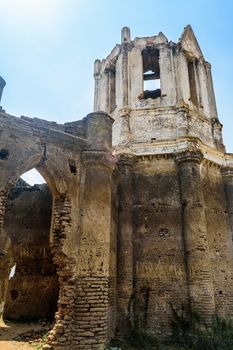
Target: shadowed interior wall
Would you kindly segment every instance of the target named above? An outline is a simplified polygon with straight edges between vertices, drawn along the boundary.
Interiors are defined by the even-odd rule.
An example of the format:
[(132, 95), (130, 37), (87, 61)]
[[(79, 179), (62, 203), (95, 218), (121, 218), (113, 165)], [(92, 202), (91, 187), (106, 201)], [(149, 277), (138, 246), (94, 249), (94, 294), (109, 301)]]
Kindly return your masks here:
[(6, 209), (5, 223), (4, 228), (12, 243), (14, 264), (16, 264), (16, 274), (10, 279), (8, 289), (4, 311), (4, 317), (7, 319), (31, 319), (48, 318), (52, 319), (57, 307), (58, 289), (58, 282), (55, 265), (53, 263), (49, 243), (49, 238), (51, 219), (51, 195), (48, 189), (47, 185), (34, 185), (36, 186), (26, 188), (20, 187), (13, 188), (8, 198)]

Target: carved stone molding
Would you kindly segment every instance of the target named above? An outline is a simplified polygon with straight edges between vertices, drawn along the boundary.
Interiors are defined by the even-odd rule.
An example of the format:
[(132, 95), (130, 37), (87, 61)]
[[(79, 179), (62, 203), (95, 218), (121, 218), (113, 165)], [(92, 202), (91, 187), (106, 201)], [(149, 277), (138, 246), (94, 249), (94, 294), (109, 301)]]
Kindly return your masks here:
[(231, 166), (226, 166), (221, 168), (221, 172), (222, 176), (227, 177), (233, 177), (233, 167)]
[(186, 151), (178, 153), (175, 156), (175, 162), (176, 160), (177, 164), (180, 164), (184, 162), (190, 162), (201, 163), (203, 159), (203, 153), (199, 150), (186, 150)]
[(117, 158), (117, 164), (120, 170), (124, 167), (131, 167), (131, 168), (135, 165), (137, 161), (137, 157), (133, 154), (127, 153), (121, 153), (123, 154), (119, 154)]

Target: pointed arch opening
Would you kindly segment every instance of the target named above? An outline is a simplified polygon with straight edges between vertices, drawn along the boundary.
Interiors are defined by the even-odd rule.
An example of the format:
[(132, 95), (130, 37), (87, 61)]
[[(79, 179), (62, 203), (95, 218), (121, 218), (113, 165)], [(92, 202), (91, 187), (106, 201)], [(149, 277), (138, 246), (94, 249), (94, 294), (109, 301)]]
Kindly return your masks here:
[(47, 184), (37, 170), (33, 169), (23, 174), (19, 179), (14, 187), (10, 191), (7, 198), (3, 229), (3, 234), (6, 238), (5, 247), (5, 254), (9, 261), (5, 273), (5, 289), (1, 292), (4, 305), (3, 310), (3, 318), (6, 320), (25, 321), (45, 319), (49, 321), (53, 321), (57, 306), (59, 288), (58, 277), (50, 246), (50, 235), (52, 212), (52, 195)]

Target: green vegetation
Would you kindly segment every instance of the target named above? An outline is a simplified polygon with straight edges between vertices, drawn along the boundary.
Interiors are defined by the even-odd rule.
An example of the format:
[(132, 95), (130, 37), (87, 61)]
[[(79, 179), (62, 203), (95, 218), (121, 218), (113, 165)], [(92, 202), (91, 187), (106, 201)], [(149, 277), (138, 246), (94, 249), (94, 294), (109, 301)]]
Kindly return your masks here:
[(108, 348), (117, 347), (123, 350), (233, 350), (233, 321), (229, 319), (225, 319), (215, 316), (210, 326), (205, 325), (197, 315), (192, 317), (192, 321), (188, 321), (180, 317), (176, 314), (174, 314), (173, 333), (171, 337), (163, 341), (160, 341), (156, 338), (134, 330), (126, 340), (116, 340), (112, 341)]
[(183, 347), (184, 349), (191, 350), (233, 350), (233, 322), (231, 319), (227, 319), (221, 318), (217, 316), (214, 317), (211, 325), (207, 326), (202, 322), (200, 317), (196, 317), (192, 316), (192, 322), (183, 324), (183, 320), (176, 319), (174, 323), (174, 332), (172, 340), (173, 343)]

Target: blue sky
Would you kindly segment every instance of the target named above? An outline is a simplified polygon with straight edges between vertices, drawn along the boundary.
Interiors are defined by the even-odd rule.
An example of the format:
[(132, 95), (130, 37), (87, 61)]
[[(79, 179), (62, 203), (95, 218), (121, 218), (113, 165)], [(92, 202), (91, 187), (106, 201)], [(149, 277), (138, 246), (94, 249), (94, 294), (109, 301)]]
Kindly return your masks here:
[(219, 118), (224, 126), (224, 139), (228, 152), (233, 152), (233, 119), (231, 106), (233, 77), (233, 47), (232, 43), (233, 31), (233, 1), (229, 0), (221, 1), (213, 0), (197, 1), (179, 0), (155, 1), (149, 0), (140, 1), (134, 0), (115, 1), (98, 0), (0, 0), (1, 25), (0, 36), (1, 49), (0, 68), (0, 74), (7, 82), (1, 103), (8, 113), (18, 116), (23, 115), (56, 121), (60, 123), (80, 119), (93, 110), (93, 63), (96, 58), (104, 58), (116, 44), (120, 42), (120, 31), (123, 26), (129, 26), (131, 30), (131, 37), (156, 35), (160, 30), (171, 40), (176, 42), (180, 36), (185, 25), (191, 24), (206, 59), (212, 64), (212, 68)]

